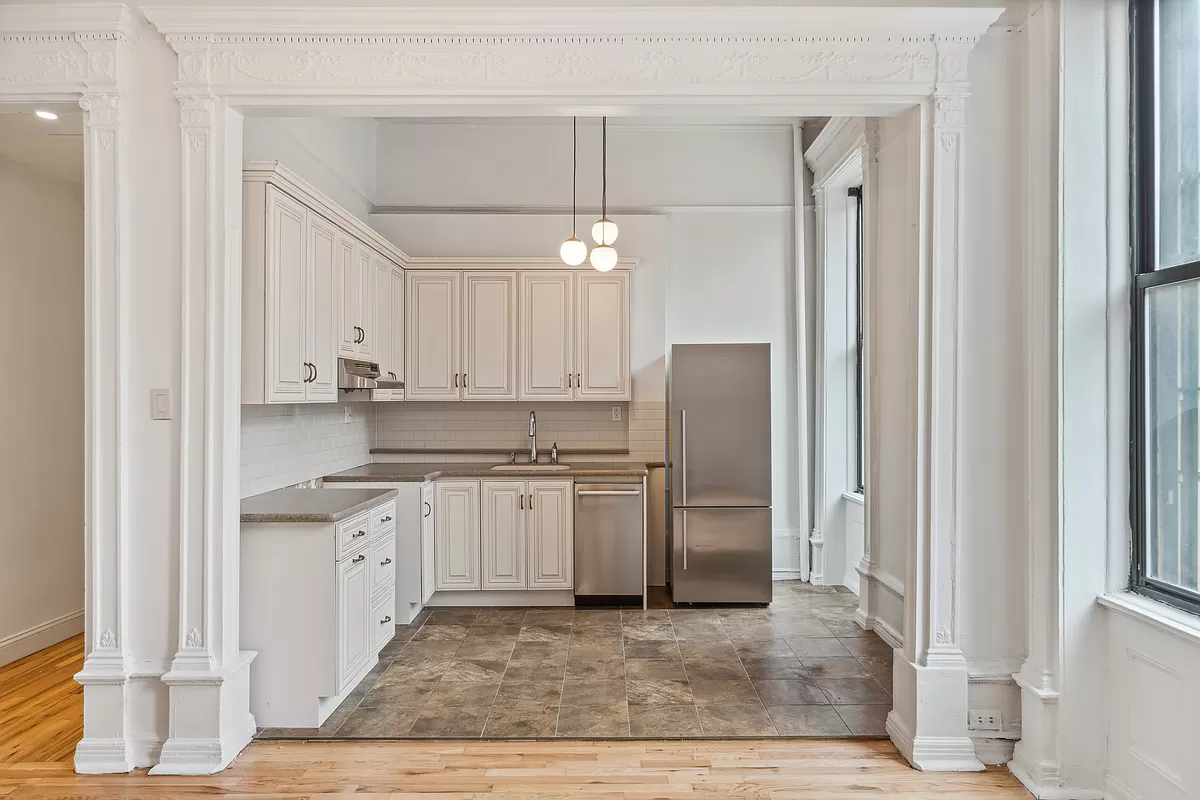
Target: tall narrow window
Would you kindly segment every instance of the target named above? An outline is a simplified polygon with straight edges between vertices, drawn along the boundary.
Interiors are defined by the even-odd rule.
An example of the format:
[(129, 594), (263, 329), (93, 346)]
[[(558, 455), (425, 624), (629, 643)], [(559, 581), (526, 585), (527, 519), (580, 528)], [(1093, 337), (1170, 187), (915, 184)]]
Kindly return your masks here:
[(855, 474), (854, 478), (856, 490), (860, 494), (864, 493), (864, 472), (865, 452), (864, 429), (864, 255), (863, 212), (863, 199), (862, 186), (849, 188), (848, 194), (855, 202), (854, 268), (855, 272), (855, 328), (856, 332), (855, 349), (855, 406), (854, 411), (855, 433)]
[(1132, 589), (1188, 610), (1200, 612), (1200, 373), (1200, 0), (1131, 0), (1133, 112), (1133, 376), (1132, 520), (1134, 531)]

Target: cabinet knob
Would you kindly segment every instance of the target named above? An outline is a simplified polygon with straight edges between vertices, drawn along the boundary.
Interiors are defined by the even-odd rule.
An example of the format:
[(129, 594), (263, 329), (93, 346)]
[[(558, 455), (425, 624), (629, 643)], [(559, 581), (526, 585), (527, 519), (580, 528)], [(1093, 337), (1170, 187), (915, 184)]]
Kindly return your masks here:
[(385, 619), (380, 620), (380, 625), (387, 624), (391, 622), (392, 622), (392, 617), (389, 615), (384, 618)]
[(353, 558), (351, 563), (357, 564), (365, 560), (366, 556), (361, 554)]
[(390, 558), (386, 558), (381, 562), (381, 566), (386, 566), (392, 563), (392, 559)]

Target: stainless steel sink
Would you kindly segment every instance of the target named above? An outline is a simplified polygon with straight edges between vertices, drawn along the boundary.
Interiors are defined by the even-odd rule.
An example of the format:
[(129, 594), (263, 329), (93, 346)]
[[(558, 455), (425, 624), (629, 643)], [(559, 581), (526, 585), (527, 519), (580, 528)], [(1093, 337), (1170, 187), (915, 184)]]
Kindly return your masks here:
[(491, 467), (491, 471), (513, 472), (517, 471), (528, 472), (550, 472), (568, 470), (571, 466), (567, 464), (503, 464)]

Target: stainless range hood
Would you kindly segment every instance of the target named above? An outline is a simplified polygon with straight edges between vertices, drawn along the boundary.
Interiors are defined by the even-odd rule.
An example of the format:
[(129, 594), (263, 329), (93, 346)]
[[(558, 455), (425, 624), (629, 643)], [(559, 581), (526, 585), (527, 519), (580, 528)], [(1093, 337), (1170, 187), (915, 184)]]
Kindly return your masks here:
[(338, 389), (343, 390), (372, 389), (379, 388), (376, 379), (380, 376), (379, 365), (376, 363), (354, 359), (338, 358)]

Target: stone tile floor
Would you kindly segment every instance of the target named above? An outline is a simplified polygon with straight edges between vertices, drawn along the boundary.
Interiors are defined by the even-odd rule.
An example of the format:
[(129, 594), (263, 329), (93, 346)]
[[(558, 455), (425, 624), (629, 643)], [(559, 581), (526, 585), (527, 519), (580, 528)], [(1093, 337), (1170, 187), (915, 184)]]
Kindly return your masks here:
[(891, 703), (892, 649), (875, 634), (861, 629), (853, 620), (858, 598), (844, 590), (778, 581), (769, 607), (614, 609), (552, 608), (442, 608), (425, 610), (413, 624), (398, 627), (396, 638), (381, 651), (379, 663), (320, 729), (264, 729), (259, 739), (314, 739), (469, 738), (520, 739), (578, 738), (881, 737)]

